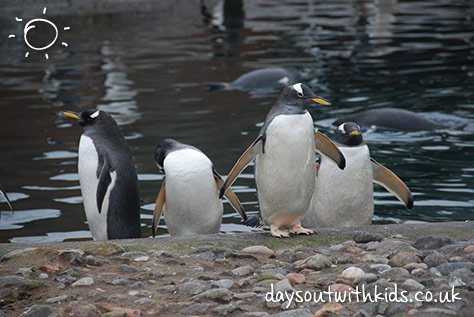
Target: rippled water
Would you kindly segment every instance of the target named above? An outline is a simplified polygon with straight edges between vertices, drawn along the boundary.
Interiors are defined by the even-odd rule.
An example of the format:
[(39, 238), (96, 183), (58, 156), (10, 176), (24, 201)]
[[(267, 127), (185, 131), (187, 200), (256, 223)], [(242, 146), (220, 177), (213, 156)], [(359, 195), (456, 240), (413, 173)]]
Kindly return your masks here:
[[(407, 182), (416, 199), (414, 211), (407, 210), (389, 193), (376, 186), (376, 222), (474, 220), (474, 168), (473, 164), (474, 144), (474, 5), (472, 1), (343, 1), (244, 1), (243, 9), (234, 1), (223, 4), (216, 1), (204, 1), (204, 8), (192, 2), (157, 1), (128, 7), (100, 8), (76, 4), (79, 8), (65, 8), (51, 0), (48, 15), (57, 25), (69, 25), (72, 29), (60, 37), (70, 45), (53, 49), (48, 60), (32, 52), (29, 58), (23, 57), (27, 48), (19, 37), (7, 40), (7, 33), (21, 33), (22, 27), (13, 17), (33, 18), (42, 12), (42, 5), (25, 8), (13, 3), (6, 6), (0, 16), (0, 24), (4, 40), (0, 41), (0, 110), (1, 155), (0, 178), (17, 211), (12, 215), (1, 203), (0, 242), (57, 241), (90, 237), (83, 211), (77, 172), (77, 144), (82, 130), (68, 119), (57, 116), (55, 112), (63, 109), (82, 110), (95, 107), (111, 112), (124, 130), (136, 162), (141, 186), (143, 236), (149, 235), (154, 200), (162, 179), (153, 162), (153, 150), (163, 137), (172, 137), (200, 148), (212, 158), (217, 169), (225, 175), (237, 158), (256, 136), (276, 93), (257, 94), (234, 91), (208, 92), (205, 82), (229, 81), (250, 70), (270, 66), (293, 67), (321, 95), (333, 101), (333, 108), (314, 108), (310, 110), (322, 132), (330, 133), (332, 120), (339, 115), (376, 107), (398, 107), (423, 113), (434, 120), (463, 128), (437, 132), (418, 132), (368, 131), (365, 136), (374, 158), (388, 166)], [(257, 205), (252, 169), (237, 180), (236, 191), (248, 210), (257, 211)], [(240, 224), (237, 214), (226, 204), (223, 232), (249, 230)]]

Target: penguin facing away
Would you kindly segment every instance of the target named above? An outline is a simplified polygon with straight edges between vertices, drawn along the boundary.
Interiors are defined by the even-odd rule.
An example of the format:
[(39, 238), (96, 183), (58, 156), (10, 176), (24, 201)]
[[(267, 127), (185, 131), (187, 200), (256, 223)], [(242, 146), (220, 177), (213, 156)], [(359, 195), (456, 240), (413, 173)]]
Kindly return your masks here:
[[(315, 95), (309, 87), (301, 83), (297, 83), (284, 88), (273, 105), (257, 138), (238, 160), (230, 172), (221, 191), (221, 196), (227, 191), (244, 168), (255, 159), (255, 176), (260, 212), (260, 218), (269, 226), (272, 235), (278, 237), (288, 237), (292, 234), (311, 234), (315, 232), (302, 227), (301, 222), (309, 207), (314, 188), (314, 180), (316, 176), (315, 161), (315, 150), (327, 156), (336, 163), (339, 168), (343, 169), (345, 165), (344, 156), (330, 140), (322, 134), (314, 131), (313, 120), (308, 111), (303, 108), (312, 103), (317, 103), (330, 106), (329, 102)], [(246, 224), (252, 226), (260, 226), (260, 219), (249, 219)], [(288, 232), (279, 229), (283, 227), (288, 228)]]
[(79, 148), (78, 172), (86, 217), (93, 239), (98, 240), (140, 238), (140, 199), (137, 173), (127, 144), (120, 128), (114, 119), (107, 112), (100, 110), (93, 111), (84, 111), (80, 115), (72, 112), (62, 112), (67, 117), (80, 120), (78, 124), (83, 127), (84, 131), (80, 139)]
[[(212, 162), (204, 153), (194, 146), (184, 144), (172, 139), (165, 139), (158, 146), (155, 152), (155, 162), (165, 175), (165, 179), (157, 196), (152, 227), (152, 233), (155, 237), (155, 231), (160, 219), (162, 210), (166, 224), (171, 235), (211, 234), (219, 232), (221, 225), (223, 213), (223, 206), (219, 196), (219, 189), (224, 183), (221, 177), (214, 168)], [(233, 191), (229, 190), (226, 196), (233, 208), (239, 213), (243, 220), (247, 219), (245, 211), (239, 200)]]
[(371, 225), (374, 210), (373, 195), (373, 182), (380, 184), (394, 195), (410, 209), (413, 207), (413, 197), (409, 189), (403, 181), (390, 170), (371, 158), (368, 146), (364, 143), (360, 128), (356, 123), (348, 122), (340, 125), (335, 131), (332, 138), (346, 158), (346, 169), (342, 172), (329, 164), (326, 158), (322, 157), (318, 175), (315, 179), (315, 188), (310, 207), (303, 224), (310, 227), (343, 227)]

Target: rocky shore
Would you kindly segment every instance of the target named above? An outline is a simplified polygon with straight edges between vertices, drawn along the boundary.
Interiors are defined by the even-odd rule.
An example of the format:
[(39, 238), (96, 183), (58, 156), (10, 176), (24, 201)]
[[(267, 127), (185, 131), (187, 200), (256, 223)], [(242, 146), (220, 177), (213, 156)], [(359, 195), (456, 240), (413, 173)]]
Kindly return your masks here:
[[(400, 225), (379, 225), (350, 229), (320, 229), (316, 236), (275, 239), (265, 232), (240, 234), (225, 234), (179, 238), (166, 237), (106, 242), (74, 242), (43, 245), (0, 244), (0, 316), (50, 317), (55, 316), (96, 317), (131, 316), (318, 316), (474, 316), (474, 223), (470, 222)], [(358, 291), (360, 296), (372, 295), (372, 301), (355, 298)], [(375, 301), (377, 291), (386, 298)], [(344, 302), (336, 302), (344, 295), (348, 296)]]

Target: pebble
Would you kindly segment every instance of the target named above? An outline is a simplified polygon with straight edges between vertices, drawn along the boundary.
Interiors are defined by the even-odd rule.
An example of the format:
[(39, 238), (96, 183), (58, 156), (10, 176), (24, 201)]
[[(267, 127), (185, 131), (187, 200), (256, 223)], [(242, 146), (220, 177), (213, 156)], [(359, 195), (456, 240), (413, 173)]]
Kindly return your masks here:
[(376, 270), (377, 272), (381, 272), (385, 270), (391, 269), (392, 267), (390, 265), (386, 264), (372, 264), (371, 266), (370, 264), (370, 269)]
[(66, 307), (65, 311), (65, 315), (69, 317), (101, 317), (101, 315), (98, 309), (93, 305), (92, 304), (80, 301), (76, 301), (71, 303)]
[(374, 241), (378, 241), (377, 242), (382, 241), (382, 239), (383, 239), (381, 235), (377, 233), (372, 233), (363, 231), (361, 232), (356, 232), (353, 236), (353, 240), (358, 243), (366, 243)]
[(211, 262), (215, 260), (216, 258), (216, 256), (214, 252), (210, 251), (205, 251), (207, 252), (203, 252), (196, 255), (199, 258), (203, 260)]
[(413, 279), (407, 279), (402, 285), (402, 287), (410, 291), (414, 291), (421, 290), (425, 288), (425, 286)]
[(243, 249), (242, 250), (243, 253), (248, 254), (265, 257), (272, 258), (276, 256), (275, 252), (267, 247), (262, 245), (253, 245), (255, 246), (250, 246)]
[(126, 252), (121, 254), (122, 257), (126, 257), (133, 258), (147, 256), (147, 253), (145, 252), (133, 251), (135, 252)]
[(178, 289), (178, 294), (187, 295), (196, 295), (205, 291), (209, 289), (207, 285), (202, 282), (194, 280), (191, 280), (181, 285)]
[(423, 276), (423, 275), (427, 274), (427, 271), (424, 269), (418, 268), (420, 269), (415, 269), (411, 271), (411, 275), (417, 277)]
[(129, 265), (120, 265), (119, 267), (119, 271), (123, 273), (135, 273), (139, 271), (135, 268)]
[(380, 272), (380, 278), (382, 278), (393, 281), (405, 278), (409, 276), (409, 272), (406, 269), (402, 268), (393, 268)]
[(296, 261), (296, 256), (294, 252), (290, 250), (285, 250), (281, 252), (277, 252), (276, 257), (279, 261), (287, 262), (288, 263), (292, 263)]
[(0, 279), (0, 288), (13, 286), (14, 287), (18, 287), (27, 290), (31, 290), (35, 289), (44, 285), (43, 282), (32, 280), (21, 276), (11, 275), (7, 275), (5, 276), (1, 276)]
[(393, 267), (402, 267), (408, 264), (413, 263), (420, 263), (421, 261), (420, 257), (414, 252), (408, 251), (400, 251), (392, 256), (389, 261), (388, 264), (392, 266)]
[(292, 285), (296, 285), (304, 283), (306, 279), (305, 275), (297, 273), (288, 273), (286, 276), (286, 277)]
[(444, 263), (447, 263), (448, 261), (446, 257), (437, 251), (433, 251), (433, 252), (426, 256), (423, 261), (429, 267), (436, 267)]
[(127, 285), (131, 282), (129, 280), (121, 278), (117, 278), (119, 279), (115, 279), (111, 282), (113, 286), (114, 285), (119, 286)]
[(211, 284), (211, 286), (216, 286), (217, 288), (221, 288), (230, 289), (234, 285), (234, 281), (230, 279), (220, 279), (222, 280), (213, 281)]
[(71, 284), (73, 285), (70, 286), (75, 287), (80, 287), (89, 286), (94, 284), (94, 279), (91, 277), (85, 277), (83, 278), (82, 278)]
[(253, 273), (254, 270), (253, 269), (251, 266), (244, 266), (236, 268), (231, 271), (232, 273), (233, 274), (237, 276), (245, 276), (250, 274)]
[(151, 258), (148, 256), (142, 256), (135, 258), (134, 261), (137, 262), (145, 262), (149, 260)]
[(468, 245), (470, 246), (466, 246), (463, 251), (466, 253), (474, 253), (474, 245)]
[(464, 269), (473, 270), (474, 268), (474, 263), (468, 262), (456, 262), (454, 263), (445, 263), (438, 266), (437, 269), (443, 276), (447, 276), (451, 272), (458, 269)]
[(437, 237), (429, 236), (427, 237), (423, 237), (416, 240), (413, 244), (414, 247), (421, 250), (436, 249), (438, 249), (446, 245), (450, 244), (454, 244), (454, 242), (451, 238), (445, 237)]
[(33, 269), (29, 267), (22, 267), (24, 268), (20, 268), (17, 272), (16, 275), (20, 275), (27, 278), (30, 278), (33, 272)]
[(329, 287), (328, 287), (331, 291), (336, 292), (344, 293), (345, 292), (350, 292), (354, 290), (355, 289), (350, 286), (345, 284), (338, 283), (334, 283), (336, 284), (329, 285)]
[(291, 284), (287, 278), (285, 278), (275, 284), (274, 285), (274, 292), (290, 292), (295, 291)]
[(246, 292), (242, 293), (237, 293), (232, 296), (237, 299), (242, 299), (255, 298), (257, 297), (257, 293), (253, 292)]
[(409, 271), (411, 271), (415, 269), (428, 269), (428, 265), (424, 263), (409, 263), (403, 266), (403, 268), (407, 269)]
[(51, 304), (63, 302), (67, 300), (68, 296), (66, 295), (60, 295), (62, 296), (53, 297), (46, 299), (46, 303), (49, 304)]
[(351, 266), (351, 267), (346, 268), (341, 274), (340, 276), (344, 278), (352, 281), (359, 278), (360, 279), (363, 275), (364, 277), (365, 272), (361, 269), (360, 268)]
[(217, 288), (215, 289), (211, 289), (199, 294), (194, 296), (192, 300), (199, 301), (200, 301), (204, 299), (209, 299), (218, 302), (228, 302), (232, 300), (232, 294), (228, 289), (222, 288)]
[(404, 251), (416, 251), (416, 249), (414, 248), (407, 242), (394, 239), (386, 239), (382, 241), (381, 241), (379, 245), (376, 250), (377, 253), (380, 254), (384, 256), (391, 256), (399, 252)]
[(327, 256), (320, 254), (316, 254), (312, 256), (300, 261), (295, 262), (295, 266), (296, 268), (301, 270), (302, 269), (307, 268), (315, 270), (321, 270), (327, 268), (329, 268), (332, 264), (330, 260)]
[(45, 305), (34, 305), (26, 310), (25, 312), (21, 314), (21, 317), (55, 317), (59, 316), (55, 308), (51, 306)]
[(39, 274), (38, 278), (41, 279), (48, 279), (49, 277), (50, 276), (46, 273), (43, 273)]
[(436, 268), (430, 268), (429, 271), (430, 274), (435, 277), (441, 277), (443, 276), (440, 271)]
[(423, 311), (423, 312), (428, 314), (428, 316), (432, 316), (438, 314), (441, 316), (455, 316), (458, 314), (454, 311), (449, 309), (435, 308), (429, 308)]
[(376, 241), (372, 241), (367, 243), (366, 244), (365, 249), (368, 251), (375, 251), (378, 247), (380, 244), (380, 242)]
[(182, 311), (183, 315), (201, 315), (206, 313), (209, 309), (209, 304), (195, 303), (189, 306)]
[(361, 262), (365, 262), (378, 263), (386, 264), (390, 261), (385, 256), (373, 254), (371, 253), (365, 253), (359, 258)]
[(223, 305), (221, 305), (213, 309), (213, 312), (217, 314), (217, 315), (226, 316), (233, 313), (234, 312), (241, 309), (239, 304), (242, 304), (237, 302), (238, 303), (231, 303)]
[(378, 278), (378, 276), (376, 274), (372, 273), (364, 273), (359, 277), (353, 280), (355, 281), (352, 281), (356, 284), (363, 283), (370, 283), (375, 282)]

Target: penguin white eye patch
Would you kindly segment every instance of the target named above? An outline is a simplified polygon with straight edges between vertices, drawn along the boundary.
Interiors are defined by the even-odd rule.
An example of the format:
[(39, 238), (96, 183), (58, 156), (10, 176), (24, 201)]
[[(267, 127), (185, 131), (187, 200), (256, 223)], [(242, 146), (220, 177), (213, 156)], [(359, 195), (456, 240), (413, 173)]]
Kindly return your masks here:
[(91, 114), (90, 117), (94, 119), (98, 117), (100, 110), (97, 110), (97, 111)]
[(300, 83), (296, 83), (298, 84), (291, 85), (292, 89), (296, 91), (299, 97), (302, 97), (304, 95), (302, 87), (302, 84)]

